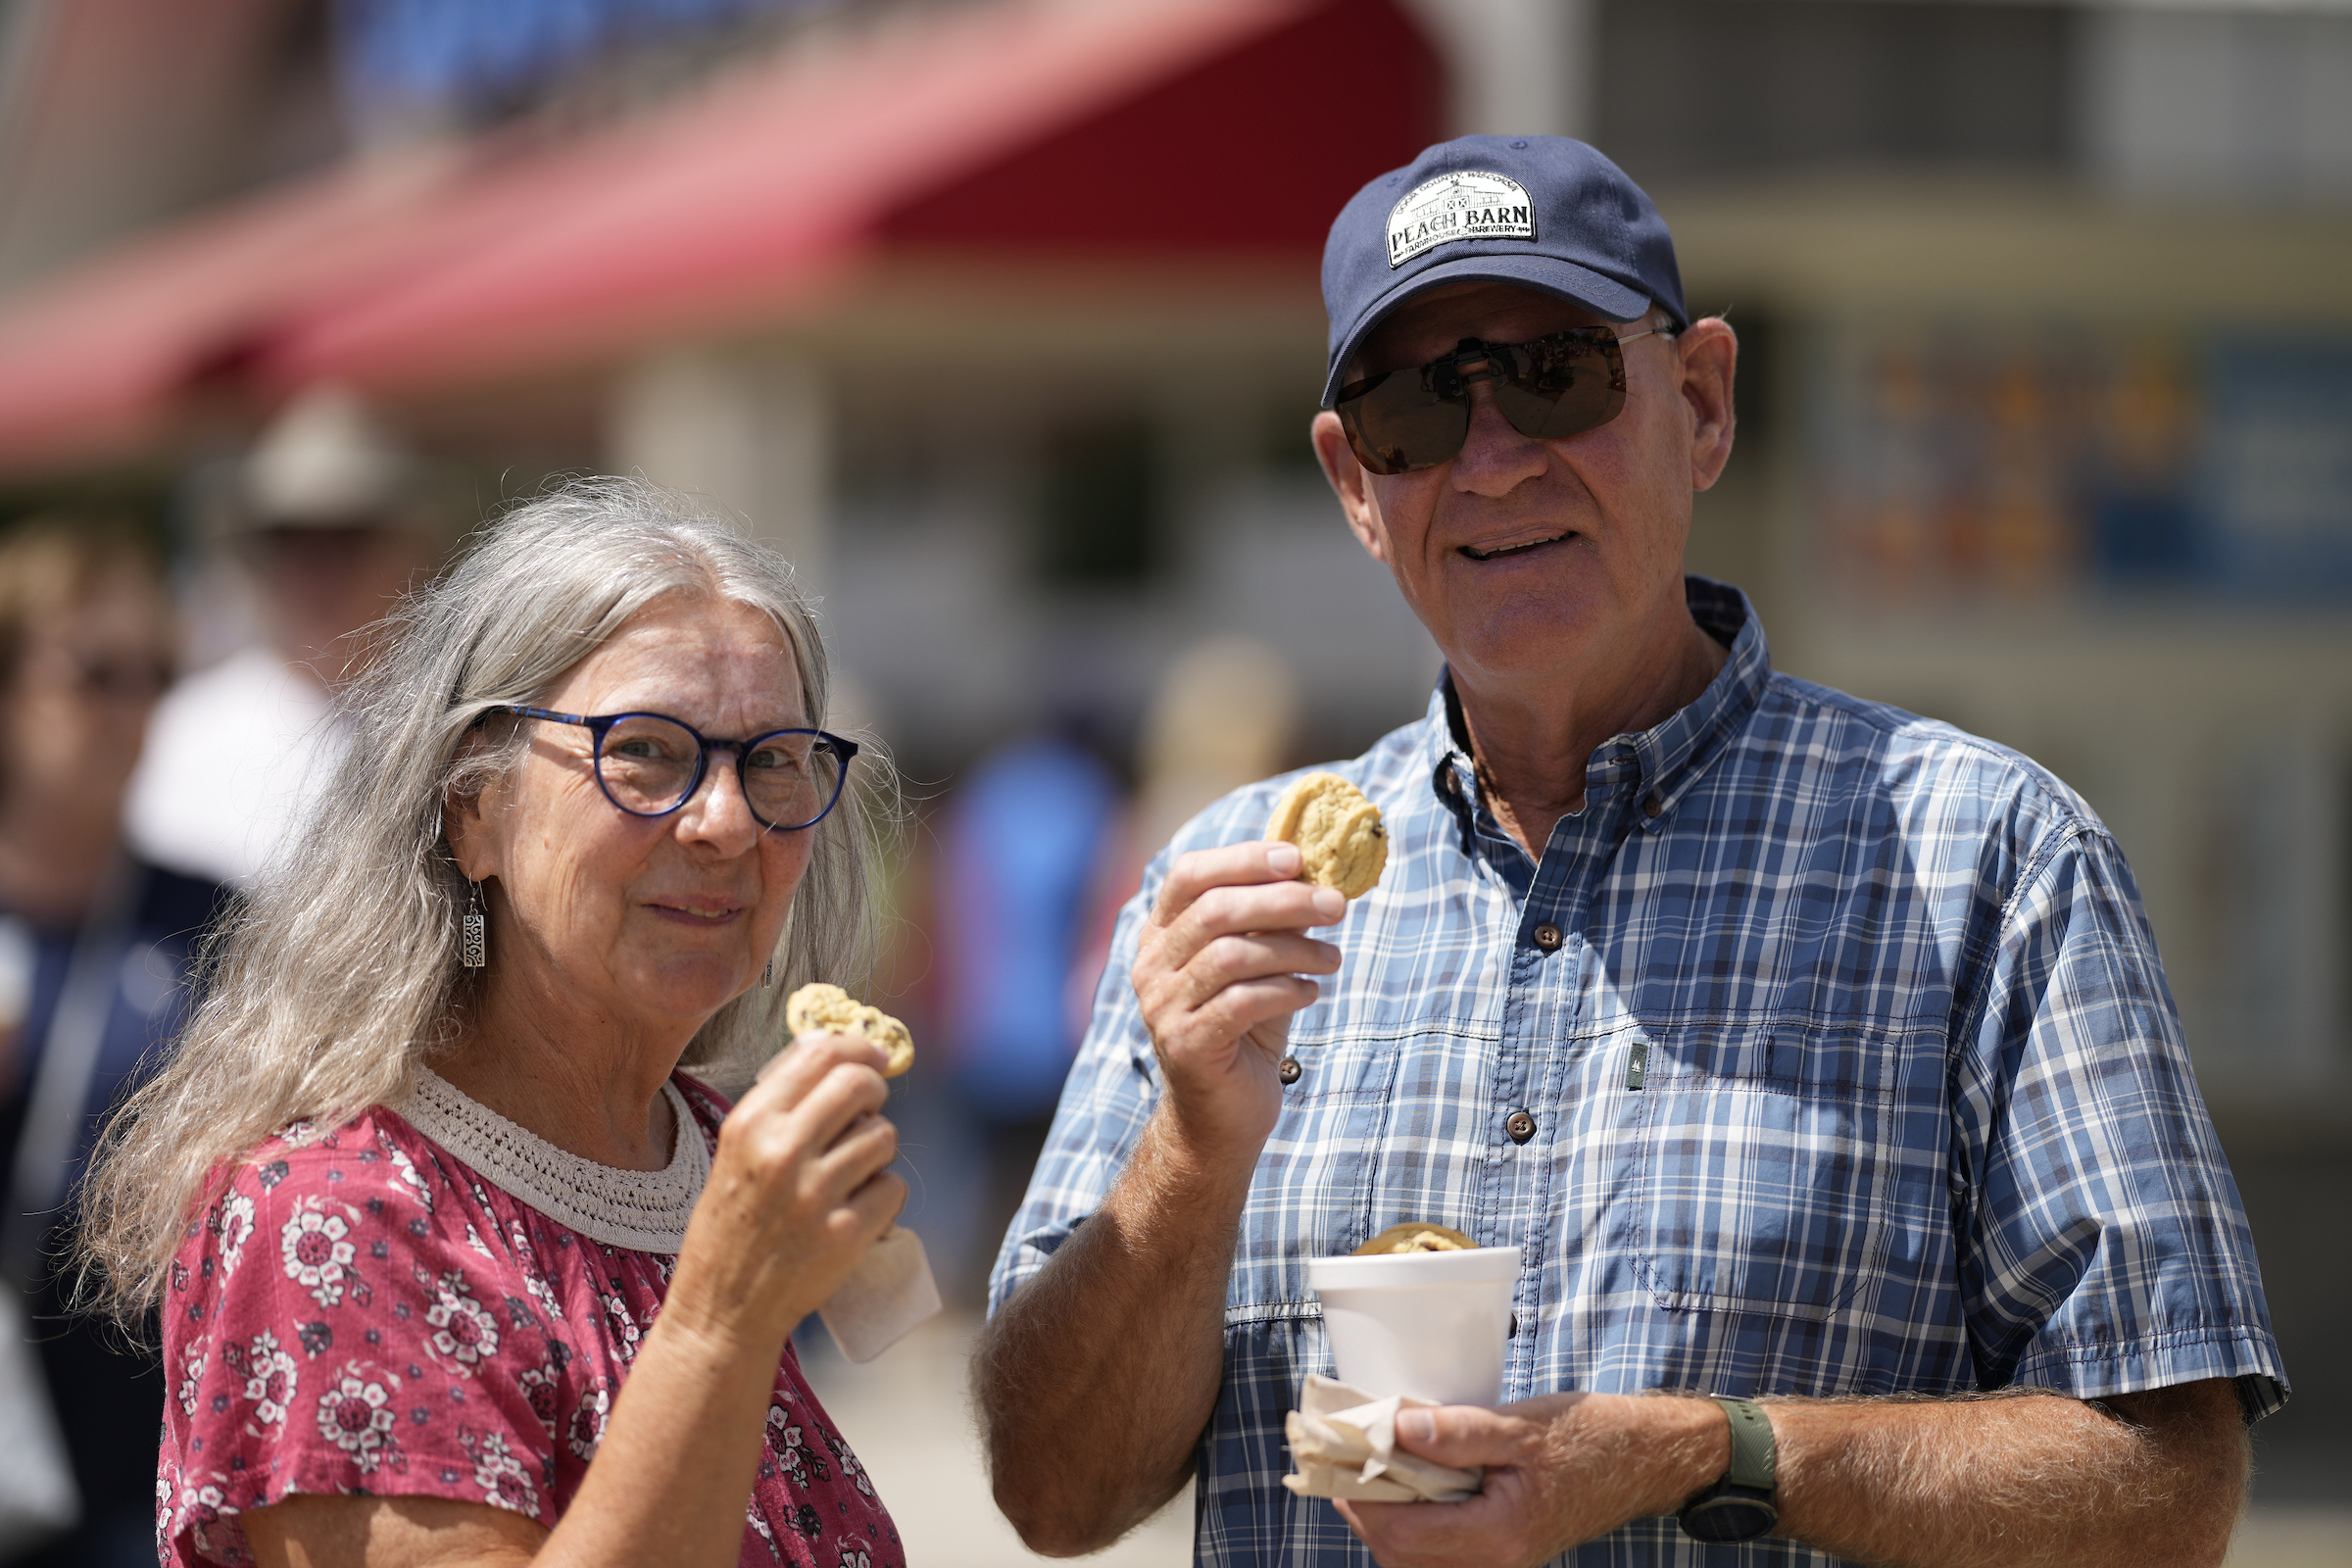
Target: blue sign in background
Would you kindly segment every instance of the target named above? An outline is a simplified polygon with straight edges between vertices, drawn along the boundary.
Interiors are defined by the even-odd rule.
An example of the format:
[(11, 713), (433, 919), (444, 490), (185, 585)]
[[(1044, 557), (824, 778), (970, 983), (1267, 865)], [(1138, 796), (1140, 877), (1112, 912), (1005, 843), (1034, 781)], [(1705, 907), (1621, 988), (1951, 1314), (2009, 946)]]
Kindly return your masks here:
[(445, 106), (463, 111), (481, 109), (521, 94), (610, 47), (713, 26), (764, 12), (813, 8), (824, 0), (337, 0), (334, 16), (340, 64), (347, 89), (359, 103), (371, 105)]
[(2210, 355), (2203, 449), (2191, 501), (2203, 537), (2203, 563), (2216, 589), (2270, 599), (2334, 597), (2352, 593), (2352, 341), (2221, 345)]

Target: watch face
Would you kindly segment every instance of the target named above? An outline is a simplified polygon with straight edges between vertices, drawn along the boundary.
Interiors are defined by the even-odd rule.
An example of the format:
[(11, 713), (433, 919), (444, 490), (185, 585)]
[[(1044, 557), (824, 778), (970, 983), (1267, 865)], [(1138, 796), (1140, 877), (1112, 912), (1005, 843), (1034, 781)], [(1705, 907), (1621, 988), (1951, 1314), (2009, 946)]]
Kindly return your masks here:
[(1679, 1516), (1685, 1533), (1697, 1540), (1715, 1543), (1744, 1542), (1766, 1535), (1777, 1523), (1777, 1510), (1771, 1501), (1749, 1495), (1726, 1493), (1699, 1499), (1687, 1506)]

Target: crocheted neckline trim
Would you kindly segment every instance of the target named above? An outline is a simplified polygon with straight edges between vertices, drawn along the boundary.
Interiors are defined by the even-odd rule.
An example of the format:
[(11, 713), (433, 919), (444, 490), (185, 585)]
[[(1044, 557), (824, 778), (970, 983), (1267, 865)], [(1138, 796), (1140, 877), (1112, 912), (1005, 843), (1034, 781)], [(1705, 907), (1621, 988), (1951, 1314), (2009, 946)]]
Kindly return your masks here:
[(429, 1070), (420, 1068), (407, 1102), (394, 1107), (418, 1130), (510, 1196), (585, 1237), (618, 1248), (662, 1254), (679, 1252), (691, 1212), (709, 1178), (711, 1154), (703, 1130), (674, 1082), (664, 1080), (662, 1089), (673, 1110), (675, 1130), (671, 1158), (662, 1171), (637, 1171), (600, 1164), (559, 1148), (470, 1098)]

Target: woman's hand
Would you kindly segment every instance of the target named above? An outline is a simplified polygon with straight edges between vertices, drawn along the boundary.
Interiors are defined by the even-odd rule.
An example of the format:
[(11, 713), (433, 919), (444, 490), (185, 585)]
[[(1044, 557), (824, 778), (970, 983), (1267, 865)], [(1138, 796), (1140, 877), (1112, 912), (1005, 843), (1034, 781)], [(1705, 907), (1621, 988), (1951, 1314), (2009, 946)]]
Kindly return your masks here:
[(694, 1210), (662, 1315), (682, 1328), (749, 1339), (774, 1349), (797, 1323), (827, 1299), (904, 1206), (906, 1183), (887, 1169), (897, 1152), (897, 1130), (879, 1114), (887, 1097), (881, 1049), (857, 1036), (831, 1034), (802, 1038), (769, 1063), (723, 1123), (709, 1184)]

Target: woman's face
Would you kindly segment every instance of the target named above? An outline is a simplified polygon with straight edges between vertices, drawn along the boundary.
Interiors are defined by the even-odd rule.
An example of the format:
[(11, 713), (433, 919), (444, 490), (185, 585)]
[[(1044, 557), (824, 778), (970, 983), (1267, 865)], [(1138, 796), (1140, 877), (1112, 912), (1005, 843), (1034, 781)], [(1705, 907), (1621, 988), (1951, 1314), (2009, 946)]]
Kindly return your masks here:
[[(611, 804), (596, 781), (591, 731), (584, 727), (525, 719), (525, 750), (512, 776), (447, 813), (452, 844), (465, 874), (486, 883), (491, 914), (489, 982), (584, 1005), (622, 1026), (687, 1032), (758, 981), (780, 933), (793, 893), (810, 861), (811, 832), (763, 830), (745, 804), (732, 751), (715, 754), (694, 797), (666, 817), (634, 817)], [(789, 649), (770, 617), (738, 604), (672, 596), (651, 605), (543, 694), (536, 706), (585, 716), (643, 710), (666, 714), (712, 738), (735, 739), (811, 723)]]
[(7, 697), (8, 751), (5, 762), (6, 783), (20, 804), (37, 807), (41, 817), (61, 826), (67, 817), (114, 825), (154, 707), (167, 681), (170, 665), (169, 615), (159, 590), (139, 571), (124, 569), (101, 575), (81, 602), (29, 625), (16, 677)]

